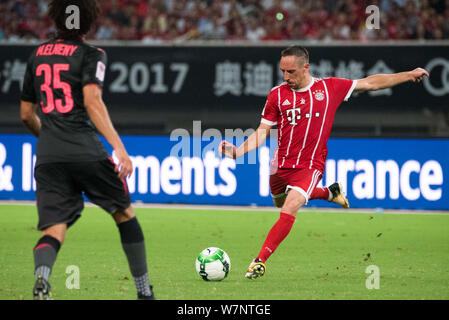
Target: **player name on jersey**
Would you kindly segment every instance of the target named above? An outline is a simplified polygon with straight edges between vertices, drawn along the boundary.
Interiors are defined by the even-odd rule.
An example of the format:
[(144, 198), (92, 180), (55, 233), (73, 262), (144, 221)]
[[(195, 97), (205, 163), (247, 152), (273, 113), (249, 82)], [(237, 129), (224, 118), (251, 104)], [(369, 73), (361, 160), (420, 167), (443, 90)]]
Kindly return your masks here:
[[(84, 104), (82, 88), (87, 85), (94, 84), (101, 87), (103, 83), (107, 60), (106, 54), (95, 47), (80, 40), (69, 41), (58, 39), (53, 39), (38, 46), (28, 61), (24, 79), (21, 100), (34, 103), (42, 107), (40, 117), (42, 125), (38, 141), (36, 166), (44, 163), (61, 162), (94, 161), (108, 158), (108, 154), (99, 139), (98, 134), (91, 124)], [(53, 147), (57, 145), (57, 150)]]
[(66, 44), (44, 44), (39, 47), (36, 53), (36, 56), (48, 56), (55, 55), (68, 56), (72, 56), (72, 55), (78, 47), (78, 46)]

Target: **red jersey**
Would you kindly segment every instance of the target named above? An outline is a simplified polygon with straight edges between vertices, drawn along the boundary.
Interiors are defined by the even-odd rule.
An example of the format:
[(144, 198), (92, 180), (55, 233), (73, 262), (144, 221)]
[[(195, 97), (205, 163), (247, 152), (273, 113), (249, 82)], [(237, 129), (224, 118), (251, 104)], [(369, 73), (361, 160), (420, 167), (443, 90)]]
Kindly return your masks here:
[(309, 86), (296, 90), (292, 89), (285, 83), (273, 88), (269, 94), (263, 111), (261, 122), (270, 125), (278, 125), (278, 147), (274, 155), (272, 165), (281, 168), (303, 168), (316, 169), (323, 172), (327, 155), (327, 142), (329, 138), (336, 110), (342, 102), (348, 99), (356, 86), (357, 80), (340, 79), (331, 77), (323, 79), (313, 78)]

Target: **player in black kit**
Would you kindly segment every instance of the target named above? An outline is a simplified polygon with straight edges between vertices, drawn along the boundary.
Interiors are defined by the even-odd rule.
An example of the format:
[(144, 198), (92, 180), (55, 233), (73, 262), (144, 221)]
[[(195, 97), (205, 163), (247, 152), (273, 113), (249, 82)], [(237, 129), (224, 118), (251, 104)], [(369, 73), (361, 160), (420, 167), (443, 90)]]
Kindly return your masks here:
[[(133, 172), (132, 163), (123, 144), (112, 123), (105, 105), (102, 100), (102, 89), (106, 66), (106, 53), (102, 50), (85, 43), (83, 39), (98, 16), (99, 8), (96, 0), (52, 0), (49, 4), (49, 15), (56, 25), (57, 33), (55, 38), (37, 47), (30, 56), (25, 75), (20, 109), (22, 121), (38, 139), (36, 150), (37, 159), (35, 169), (37, 207), (39, 216), (38, 229), (42, 232), (41, 237), (34, 248), (35, 275), (36, 281), (33, 291), (34, 299), (51, 299), (49, 277), (58, 252), (65, 239), (66, 231), (79, 217), (84, 206), (83, 193), (93, 202), (112, 215), (118, 227), (122, 244), (135, 282), (139, 299), (154, 299), (152, 287), (149, 283), (143, 232), (133, 211), (125, 179)], [(76, 5), (79, 10), (80, 23), (78, 28), (68, 28), (66, 7)], [(103, 135), (113, 148), (119, 164), (115, 166), (98, 137), (97, 130)]]

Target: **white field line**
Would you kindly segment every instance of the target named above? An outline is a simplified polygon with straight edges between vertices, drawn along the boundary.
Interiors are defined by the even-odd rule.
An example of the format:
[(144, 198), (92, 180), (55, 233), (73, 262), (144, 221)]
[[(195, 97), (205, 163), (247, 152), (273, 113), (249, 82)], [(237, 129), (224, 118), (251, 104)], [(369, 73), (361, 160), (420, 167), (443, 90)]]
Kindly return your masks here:
[[(179, 204), (150, 204), (135, 202), (132, 204), (134, 208), (154, 208), (159, 209), (202, 210), (206, 211), (209, 210), (245, 211), (263, 211), (280, 212), (279, 208), (274, 207), (242, 206), (212, 205), (201, 205)], [(372, 209), (360, 208), (347, 209), (331, 208), (305, 207), (299, 211), (310, 212), (346, 213), (387, 214), (399, 214), (422, 215), (449, 215), (449, 211), (425, 210), (409, 210), (387, 209), (370, 208)], [(5, 205), (27, 205), (34, 206), (36, 205), (35, 201), (0, 200), (0, 206)], [(88, 207), (95, 207), (96, 205), (86, 201), (85, 206)]]

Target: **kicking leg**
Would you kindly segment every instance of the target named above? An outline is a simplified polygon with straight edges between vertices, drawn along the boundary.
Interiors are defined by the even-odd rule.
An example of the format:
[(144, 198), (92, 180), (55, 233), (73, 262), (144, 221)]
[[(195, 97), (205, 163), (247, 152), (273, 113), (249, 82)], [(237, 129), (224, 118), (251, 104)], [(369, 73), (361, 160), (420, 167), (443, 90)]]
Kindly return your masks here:
[(124, 210), (117, 212), (113, 216), (119, 230), (121, 239), (122, 246), (127, 258), (132, 276), (133, 276), (139, 299), (151, 300), (154, 299), (154, 295), (152, 291), (152, 286), (149, 284), (148, 273), (146, 258), (146, 252), (143, 232), (131, 206)]
[(344, 208), (349, 208), (349, 202), (341, 183), (335, 182), (328, 187), (320, 188), (316, 187), (311, 194), (310, 200), (319, 199), (325, 200), (334, 203), (341, 205)]
[(336, 182), (332, 184), (328, 187), (328, 188), (332, 196), (330, 202), (332, 202), (340, 205), (344, 208), (349, 208), (349, 202), (342, 185), (340, 182)]
[(327, 187), (319, 188), (321, 187), (316, 187), (312, 192), (310, 196), (309, 200), (322, 199), (322, 200), (331, 201), (332, 197), (332, 195), (328, 188)]

